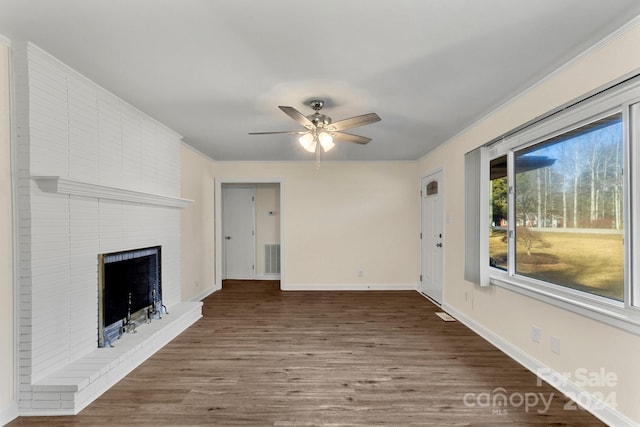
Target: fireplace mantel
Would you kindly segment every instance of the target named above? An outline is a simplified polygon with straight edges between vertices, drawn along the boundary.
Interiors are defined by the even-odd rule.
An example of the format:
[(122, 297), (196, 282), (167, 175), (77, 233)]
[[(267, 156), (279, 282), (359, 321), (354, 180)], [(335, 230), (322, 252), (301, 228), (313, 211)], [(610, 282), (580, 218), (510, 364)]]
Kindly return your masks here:
[(143, 204), (154, 205), (181, 209), (187, 206), (192, 200), (169, 196), (157, 194), (136, 191), (115, 187), (107, 186), (56, 176), (33, 176), (32, 179), (36, 181), (40, 189), (44, 192), (75, 195)]

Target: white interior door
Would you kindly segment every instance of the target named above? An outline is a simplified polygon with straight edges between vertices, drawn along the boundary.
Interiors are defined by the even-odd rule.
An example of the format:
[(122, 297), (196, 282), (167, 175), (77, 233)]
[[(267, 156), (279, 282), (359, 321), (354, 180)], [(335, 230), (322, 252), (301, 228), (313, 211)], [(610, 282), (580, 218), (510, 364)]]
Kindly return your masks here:
[(222, 187), (222, 222), (224, 269), (223, 277), (227, 279), (255, 279), (255, 187)]
[(421, 179), (421, 274), (420, 291), (438, 303), (442, 304), (443, 285), (442, 281), (443, 261), (443, 231), (442, 182), (442, 172), (438, 172)]

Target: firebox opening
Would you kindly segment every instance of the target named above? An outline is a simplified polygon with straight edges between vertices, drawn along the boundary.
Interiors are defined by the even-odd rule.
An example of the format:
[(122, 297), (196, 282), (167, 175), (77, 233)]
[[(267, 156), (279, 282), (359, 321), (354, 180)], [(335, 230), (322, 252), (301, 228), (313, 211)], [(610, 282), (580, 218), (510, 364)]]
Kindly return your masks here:
[(162, 304), (161, 277), (161, 246), (152, 247), (99, 255), (99, 314), (98, 347), (108, 347), (125, 333), (134, 332), (138, 325), (149, 322), (154, 318), (159, 318), (166, 309)]

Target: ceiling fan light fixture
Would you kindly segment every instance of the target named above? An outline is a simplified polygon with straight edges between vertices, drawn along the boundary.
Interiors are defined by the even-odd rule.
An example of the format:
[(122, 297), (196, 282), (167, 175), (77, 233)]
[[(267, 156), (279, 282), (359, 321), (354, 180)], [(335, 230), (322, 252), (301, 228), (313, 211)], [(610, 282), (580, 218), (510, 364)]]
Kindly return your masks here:
[(312, 134), (311, 133), (307, 133), (303, 135), (298, 139), (300, 145), (307, 151), (311, 153), (314, 153), (316, 148), (316, 141)]
[(372, 139), (344, 132), (343, 131), (349, 129), (362, 126), (380, 121), (380, 117), (375, 113), (370, 113), (352, 117), (335, 122), (329, 116), (319, 113), (324, 105), (323, 100), (312, 100), (309, 104), (315, 112), (306, 116), (293, 107), (289, 106), (279, 106), (278, 108), (291, 118), (304, 127), (304, 131), (283, 131), (261, 132), (250, 132), (250, 135), (269, 134), (291, 134), (300, 135), (298, 141), (303, 149), (311, 153), (315, 153), (319, 163), (320, 152), (327, 152), (331, 150), (335, 147), (334, 137), (344, 142), (348, 142), (363, 145), (371, 141)]
[(319, 141), (324, 151), (327, 152), (331, 150), (331, 149), (335, 147), (335, 143), (333, 142), (333, 138), (329, 133), (325, 132), (321, 132), (318, 136)]

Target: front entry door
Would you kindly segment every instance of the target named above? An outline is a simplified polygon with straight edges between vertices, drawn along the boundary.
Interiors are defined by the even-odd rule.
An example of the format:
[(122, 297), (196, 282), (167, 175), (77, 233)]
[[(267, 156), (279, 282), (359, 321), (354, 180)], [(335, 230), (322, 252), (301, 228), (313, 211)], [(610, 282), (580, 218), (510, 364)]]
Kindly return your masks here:
[(439, 304), (442, 304), (443, 285), (442, 281), (443, 261), (443, 228), (442, 187), (442, 172), (438, 172), (421, 179), (421, 274), (420, 291)]
[(222, 222), (224, 269), (223, 277), (227, 279), (255, 279), (255, 187), (222, 187)]

